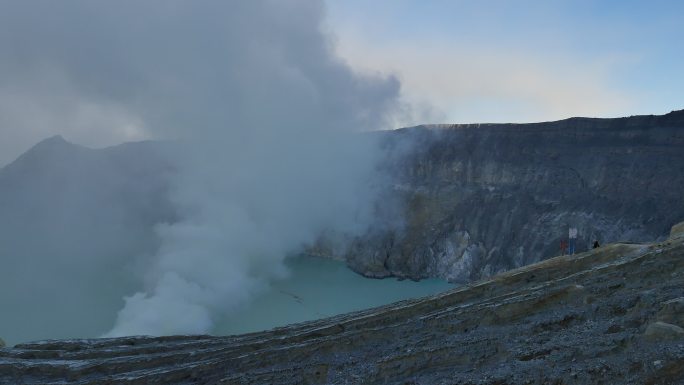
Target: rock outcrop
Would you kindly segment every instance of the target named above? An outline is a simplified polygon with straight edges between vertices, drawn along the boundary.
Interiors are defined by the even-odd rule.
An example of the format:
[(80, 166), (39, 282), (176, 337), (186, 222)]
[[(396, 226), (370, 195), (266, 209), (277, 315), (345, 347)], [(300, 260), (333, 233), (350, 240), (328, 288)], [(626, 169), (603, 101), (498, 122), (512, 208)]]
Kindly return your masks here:
[(675, 325), (659, 321), (651, 324), (647, 327), (644, 336), (649, 339), (654, 341), (665, 340), (684, 340), (684, 329), (676, 325)]
[[(395, 193), (401, 196), (406, 225), (401, 231), (375, 232), (355, 241), (345, 255), (354, 270), (371, 277), (397, 276), (410, 278), (439, 277), (455, 282), (467, 282), (559, 255), (560, 239), (568, 237), (568, 227), (573, 226), (579, 229), (578, 251), (588, 250), (593, 242), (646, 241), (665, 238), (672, 225), (684, 217), (684, 110), (661, 116), (639, 116), (615, 119), (574, 118), (555, 122), (528, 124), (490, 124), (421, 126), (384, 133), (387, 148), (403, 149), (387, 168), (394, 175)], [(672, 235), (684, 234), (682, 227), (673, 229)]]
[(252, 334), (226, 337), (197, 336), (139, 337), (112, 339), (47, 341), (17, 345), (10, 349), (0, 349), (0, 383), (47, 384), (66, 383), (85, 384), (108, 383), (153, 384), (171, 383), (276, 384), (590, 384), (681, 384), (684, 380), (684, 337), (681, 333), (681, 301), (684, 296), (684, 236), (650, 244), (617, 243), (572, 256), (557, 257), (511, 271), (434, 296)]
[(680, 223), (672, 227), (670, 234), (670, 238), (673, 238), (680, 237), (684, 236), (684, 223)]

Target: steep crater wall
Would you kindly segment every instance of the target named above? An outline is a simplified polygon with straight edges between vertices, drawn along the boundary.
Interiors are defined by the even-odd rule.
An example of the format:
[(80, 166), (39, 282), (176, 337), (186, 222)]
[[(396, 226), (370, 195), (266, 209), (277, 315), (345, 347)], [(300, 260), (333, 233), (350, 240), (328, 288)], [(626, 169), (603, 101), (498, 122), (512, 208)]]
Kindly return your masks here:
[(613, 119), (574, 118), (555, 122), (528, 124), (487, 124), (419, 126), (383, 133), (385, 144), (391, 153), (400, 154), (388, 162), (388, 170), (393, 176), (393, 193), (400, 197), (405, 227), (389, 231), (377, 231), (355, 240), (343, 255), (354, 270), (371, 277), (395, 276), (409, 278), (440, 277), (455, 282), (467, 282), (554, 256), (560, 255), (560, 239), (567, 238), (568, 226), (578, 227), (577, 252), (587, 250), (596, 239), (603, 243), (625, 240), (642, 241), (667, 238), (671, 226), (684, 217), (684, 110), (661, 116), (641, 116)]

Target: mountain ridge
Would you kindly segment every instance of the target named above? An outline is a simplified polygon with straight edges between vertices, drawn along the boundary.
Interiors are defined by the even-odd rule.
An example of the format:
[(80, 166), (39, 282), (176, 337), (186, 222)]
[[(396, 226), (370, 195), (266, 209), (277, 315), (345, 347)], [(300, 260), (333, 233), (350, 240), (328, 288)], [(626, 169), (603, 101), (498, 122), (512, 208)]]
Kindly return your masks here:
[[(351, 268), (366, 276), (411, 278), (440, 277), (462, 283), (459, 288), (436, 296), (402, 302), (259, 333), (225, 337), (197, 336), (133, 337), (114, 339), (49, 340), (0, 349), (0, 382), (17, 383), (227, 383), (231, 384), (292, 383), (395, 383), (430, 384), (448, 381), (467, 384), (576, 383), (674, 384), (684, 379), (684, 222), (684, 182), (683, 111), (668, 117), (624, 118), (616, 120), (572, 120), (505, 127), (413, 128), (379, 133), (389, 157), (383, 169), (390, 176), (407, 226), (389, 231), (384, 228), (357, 238), (341, 256)], [(115, 257), (155, 251), (153, 228), (156, 223), (173, 221), (173, 207), (166, 199), (167, 177), (172, 171), (158, 142), (131, 143), (98, 150), (85, 149), (54, 137), (0, 171), (0, 255), (7, 271), (32, 272), (30, 276), (12, 273), (0, 280), (0, 298), (6, 309), (22, 309), (39, 295), (53, 299), (30, 315), (7, 311), (0, 321), (24, 325), (48, 317), (53, 325), (37, 339), (97, 333), (116, 316), (98, 308), (100, 302), (121, 300), (121, 292), (97, 292), (98, 301), (85, 303), (92, 316), (89, 330), (69, 330), (76, 309), (85, 306), (78, 293), (102, 289), (110, 282), (129, 278), (129, 271), (96, 266), (103, 242)], [(567, 236), (568, 225), (579, 227), (578, 255), (559, 256), (558, 241)], [(36, 252), (47, 246), (54, 254), (40, 264), (50, 275), (35, 277)], [(51, 233), (66, 225), (75, 230), (69, 239)], [(49, 153), (66, 149), (66, 162), (54, 162)], [(97, 277), (97, 282), (70, 280), (72, 275)], [(31, 237), (16, 237), (15, 229), (31, 230)], [(60, 259), (76, 256), (79, 262), (64, 266)], [(333, 257), (335, 250), (321, 247), (316, 252)], [(589, 247), (595, 237), (605, 246), (595, 250)], [(135, 258), (116, 263), (135, 266)], [(54, 286), (68, 288), (68, 292), (55, 293)], [(25, 288), (18, 297), (14, 287)]]
[(509, 127), (527, 125), (552, 125), (556, 124), (561, 125), (570, 122), (586, 122), (609, 121), (629, 121), (634, 122), (652, 121), (658, 124), (663, 124), (681, 126), (684, 122), (684, 109), (673, 110), (668, 113), (660, 115), (655, 114), (635, 115), (620, 117), (598, 117), (576, 116), (557, 120), (530, 122), (516, 123), (499, 123), (487, 122), (465, 123), (447, 123), (425, 124), (414, 126), (399, 128), (400, 129), (410, 129), (416, 127), (462, 128), (466, 128), (474, 126), (500, 126)]
[[(620, 118), (571, 118), (557, 121), (519, 124), (473, 124), (425, 125), (372, 133), (379, 136), (388, 156), (382, 170), (393, 179), (394, 189), (389, 193), (403, 202), (399, 210), (407, 225), (402, 231), (373, 231), (350, 242), (351, 247), (339, 251), (322, 244), (311, 249), (312, 253), (346, 260), (353, 270), (370, 277), (394, 276), (413, 279), (436, 277), (463, 283), (556, 255), (563, 230), (572, 223), (580, 228), (580, 249), (584, 250), (596, 238), (605, 243), (628, 239), (643, 241), (665, 236), (670, 226), (684, 217), (684, 208), (677, 204), (683, 199), (684, 181), (684, 109), (662, 115), (642, 115)], [(164, 182), (175, 167), (164, 160), (165, 151), (173, 142), (146, 141), (125, 143), (101, 149), (90, 149), (70, 143), (60, 136), (54, 136), (38, 143), (14, 162), (0, 169), (0, 175), (43, 172), (69, 175), (68, 180), (80, 180), (79, 172), (96, 173), (98, 167), (115, 168), (121, 185), (127, 185), (126, 178), (155, 181), (154, 191), (165, 192)], [(64, 183), (45, 174), (46, 185)], [(53, 153), (60, 153), (67, 161), (50, 160)], [(518, 230), (507, 234), (497, 222)], [(158, 216), (166, 221), (173, 213)], [(153, 197), (140, 198), (149, 202)]]

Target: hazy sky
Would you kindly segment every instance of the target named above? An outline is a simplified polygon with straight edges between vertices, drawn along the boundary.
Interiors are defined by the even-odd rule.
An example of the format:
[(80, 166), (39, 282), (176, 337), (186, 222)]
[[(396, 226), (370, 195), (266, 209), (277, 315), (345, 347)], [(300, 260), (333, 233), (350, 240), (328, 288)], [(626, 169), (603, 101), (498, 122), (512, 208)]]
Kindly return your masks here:
[(681, 17), (684, 12), (684, 1), (619, 1), (561, 0), (517, 1), (495, 0), (473, 1), (445, 0), (350, 0), (340, 1), (328, 0), (330, 25), (338, 37), (338, 50), (353, 66), (396, 73), (402, 82), (403, 94), (410, 100), (433, 106), (436, 113), (426, 119), (454, 123), (483, 122), (526, 122), (580, 116), (610, 117), (640, 114), (660, 114), (684, 107), (684, 52), (680, 48), (684, 33)]
[[(564, 0), (514, 1), (496, 0), (474, 1), (444, 0), (322, 0), (328, 8), (321, 27), (333, 37), (334, 50), (356, 70), (396, 75), (401, 82), (402, 99), (413, 105), (396, 118), (395, 126), (423, 123), (524, 122), (559, 119), (575, 116), (611, 117), (638, 114), (660, 114), (684, 107), (684, 80), (679, 69), (684, 68), (684, 52), (679, 48), (684, 36), (684, 3), (677, 1), (612, 1)], [(144, 29), (139, 18), (127, 16), (126, 9), (133, 3), (143, 12), (155, 7), (156, 2), (91, 3), (89, 13), (103, 6), (109, 10), (107, 24), (122, 25), (120, 36), (98, 36), (99, 29), (73, 1), (0, 1), (0, 166), (6, 164), (41, 139), (58, 133), (74, 143), (97, 147), (156, 136), (149, 133), (149, 118), (158, 112), (141, 111), (151, 104), (142, 101), (154, 97), (160, 102), (154, 108), (178, 109), (171, 104), (183, 102), (182, 97), (170, 100), (137, 92), (149, 83), (163, 84), (164, 68), (152, 78), (138, 78), (135, 66), (177, 58), (199, 64), (197, 52), (210, 52), (204, 60), (210, 67), (224, 56), (209, 46), (190, 46), (184, 38), (203, 29), (201, 19), (192, 27), (164, 26), (171, 39), (156, 36), (163, 49), (139, 50), (134, 34)], [(128, 76), (119, 70), (125, 63)], [(126, 51), (125, 45), (130, 43), (134, 50)], [(178, 85), (167, 82), (169, 90)], [(67, 15), (59, 20), (51, 15)], [(193, 79), (209, 80), (193, 74)]]

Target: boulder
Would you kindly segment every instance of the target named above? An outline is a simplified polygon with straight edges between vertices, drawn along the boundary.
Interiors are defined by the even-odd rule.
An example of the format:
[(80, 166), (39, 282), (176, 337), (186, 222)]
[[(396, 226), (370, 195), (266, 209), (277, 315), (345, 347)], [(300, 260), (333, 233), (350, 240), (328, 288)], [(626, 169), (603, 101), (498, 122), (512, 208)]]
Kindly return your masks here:
[(684, 328), (684, 297), (680, 297), (664, 302), (661, 309), (657, 315), (657, 320), (663, 322), (677, 325)]
[(670, 235), (670, 239), (684, 236), (684, 222), (680, 222), (672, 227), (671, 230)]
[(684, 329), (678, 326), (663, 322), (658, 321), (653, 323), (649, 324), (645, 332), (644, 333), (644, 337), (648, 340), (654, 341), (673, 340), (680, 339), (684, 338)]

